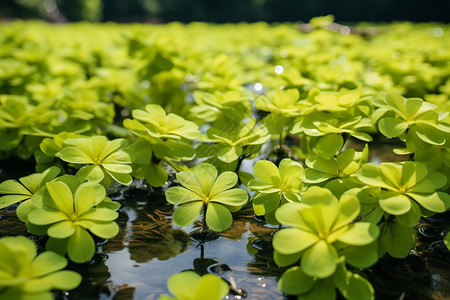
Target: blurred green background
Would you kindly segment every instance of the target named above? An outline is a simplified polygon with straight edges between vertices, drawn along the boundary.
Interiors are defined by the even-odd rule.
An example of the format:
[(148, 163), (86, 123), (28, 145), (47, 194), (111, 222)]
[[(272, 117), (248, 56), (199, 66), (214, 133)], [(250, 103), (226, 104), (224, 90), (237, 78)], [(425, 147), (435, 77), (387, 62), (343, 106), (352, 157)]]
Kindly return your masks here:
[(265, 21), (269, 22), (306, 21), (315, 16), (333, 14), (338, 22), (358, 22), (362, 21), (375, 22), (407, 21), (422, 22), (434, 21), (449, 23), (450, 0), (448, 0), (317, 0), (0, 0), (0, 19), (20, 18), (33, 19), (43, 19), (54, 22), (79, 21), (83, 20), (92, 21), (141, 22), (163, 23), (173, 21), (189, 22), (194, 21), (201, 21), (221, 23), (228, 22), (245, 22)]

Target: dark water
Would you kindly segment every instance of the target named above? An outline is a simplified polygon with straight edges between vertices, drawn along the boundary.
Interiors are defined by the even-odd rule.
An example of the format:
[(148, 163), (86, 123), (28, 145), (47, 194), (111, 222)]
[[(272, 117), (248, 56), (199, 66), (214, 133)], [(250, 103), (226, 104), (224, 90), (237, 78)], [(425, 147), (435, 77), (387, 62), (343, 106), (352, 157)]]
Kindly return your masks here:
[[(121, 228), (119, 235), (108, 241), (98, 241), (98, 252), (90, 262), (83, 264), (70, 264), (69, 267), (83, 275), (82, 285), (69, 293), (55, 292), (55, 299), (157, 299), (164, 294), (169, 294), (166, 284), (171, 275), (184, 270), (194, 270), (201, 274), (212, 273), (219, 275), (231, 284), (233, 292), (228, 295), (228, 299), (288, 299), (277, 289), (277, 280), (284, 270), (274, 264), (272, 257), (271, 237), (277, 228), (266, 224), (254, 217), (251, 206), (235, 214), (233, 226), (216, 240), (202, 244), (193, 241), (188, 234), (200, 226), (196, 224), (181, 229), (172, 224), (171, 215), (174, 207), (165, 201), (163, 190), (152, 190), (139, 183), (127, 188), (113, 188), (108, 192), (111, 197), (121, 202), (120, 216), (117, 221)], [(443, 214), (423, 221), (419, 226), (417, 246), (406, 259), (395, 259), (388, 257), (382, 257), (377, 264), (362, 273), (374, 285), (377, 299), (450, 299), (450, 252), (443, 248), (442, 238), (445, 231), (449, 229), (450, 219), (448, 214)], [(16, 218), (13, 207), (8, 210), (0, 210), (0, 236), (23, 234), (27, 236), (26, 227)], [(1, 166), (0, 179), (15, 178), (32, 173), (32, 165), (25, 163), (19, 167), (11, 167), (5, 164)], [(383, 146), (370, 152), (380, 151), (377, 156), (373, 156), (372, 160), (390, 160), (379, 155), (391, 155), (391, 148)], [(36, 243), (44, 246), (45, 240), (37, 238)]]

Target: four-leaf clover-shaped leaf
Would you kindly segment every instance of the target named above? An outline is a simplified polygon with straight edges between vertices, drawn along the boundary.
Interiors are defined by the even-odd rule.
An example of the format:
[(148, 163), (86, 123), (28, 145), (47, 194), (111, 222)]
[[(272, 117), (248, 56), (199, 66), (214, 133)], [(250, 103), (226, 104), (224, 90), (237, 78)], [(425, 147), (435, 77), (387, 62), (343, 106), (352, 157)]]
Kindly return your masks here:
[(63, 256), (51, 251), (47, 251), (36, 256), (37, 247), (31, 240), (23, 236), (15, 237), (4, 237), (0, 239), (0, 299), (36, 299), (49, 300), (54, 299), (51, 290), (55, 289), (68, 290), (75, 289), (81, 282), (82, 278), (77, 272), (62, 269), (66, 267), (67, 261)]
[(302, 188), (302, 181), (301, 177), (303, 170), (301, 164), (290, 159), (283, 159), (280, 163), (278, 169), (272, 162), (263, 160), (256, 162), (253, 171), (255, 178), (250, 180), (247, 185), (250, 191), (256, 191), (252, 198), (253, 207), (256, 215), (264, 215), (273, 212), (282, 204), (289, 202), (299, 202)]
[(118, 213), (111, 209), (104, 207), (97, 207), (106, 199), (106, 193), (104, 187), (97, 183), (87, 182), (79, 184), (74, 176), (70, 176), (60, 180), (67, 181), (52, 181), (47, 183), (45, 188), (39, 196), (33, 199), (33, 205), (34, 207), (28, 215), (29, 222), (36, 225), (44, 225), (48, 226), (47, 233), (50, 238), (47, 244), (47, 249), (53, 250), (63, 255), (67, 252), (70, 259), (75, 262), (81, 263), (91, 259), (95, 251), (95, 244), (93, 239), (87, 230), (98, 237), (106, 239), (114, 237), (119, 231), (119, 226), (113, 221), (118, 217)]
[[(338, 251), (343, 245), (358, 246), (366, 246), (375, 241), (379, 233), (378, 227), (374, 224), (363, 222), (350, 223), (359, 215), (360, 207), (358, 199), (352, 195), (343, 195), (339, 201), (328, 189), (312, 186), (302, 195), (302, 203), (288, 203), (280, 207), (276, 212), (276, 218), (280, 223), (293, 227), (280, 230), (274, 235), (273, 242), (275, 262), (280, 265), (289, 265), (301, 258), (301, 266), (306, 275), (322, 278), (330, 277), (336, 270), (340, 255)], [(348, 262), (358, 267), (365, 267), (375, 262), (368, 255), (363, 261), (349, 260)], [(345, 247), (343, 251), (348, 251)]]
[(129, 154), (121, 149), (127, 145), (127, 141), (123, 139), (116, 139), (112, 141), (108, 141), (106, 137), (102, 136), (95, 136), (87, 138), (75, 138), (65, 140), (63, 148), (56, 154), (61, 160), (71, 163), (85, 165), (76, 173), (81, 181), (87, 180), (94, 182), (100, 182), (106, 186), (110, 186), (111, 178), (120, 183), (126, 185), (131, 184), (132, 178), (130, 174), (133, 171), (130, 165), (132, 162)]
[(183, 171), (176, 174), (177, 179), (182, 186), (174, 187), (169, 188), (166, 192), (166, 198), (169, 203), (180, 206), (174, 211), (173, 218), (174, 223), (182, 227), (193, 223), (198, 217), (203, 210), (205, 220), (208, 227), (213, 230), (219, 232), (229, 228), (232, 223), (232, 216), (230, 211), (238, 211), (243, 205), (247, 203), (248, 195), (246, 191), (240, 188), (234, 188), (238, 180), (236, 173), (228, 171), (224, 172), (219, 175), (216, 168), (212, 164), (200, 163), (191, 171)]

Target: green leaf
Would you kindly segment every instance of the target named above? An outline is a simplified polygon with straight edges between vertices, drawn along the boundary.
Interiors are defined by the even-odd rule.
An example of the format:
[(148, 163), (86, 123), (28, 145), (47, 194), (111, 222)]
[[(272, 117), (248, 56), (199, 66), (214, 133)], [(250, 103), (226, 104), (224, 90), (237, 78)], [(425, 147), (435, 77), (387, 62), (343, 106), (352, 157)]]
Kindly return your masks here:
[(415, 241), (415, 231), (413, 228), (407, 227), (397, 223), (390, 223), (387, 227), (386, 233), (382, 236), (385, 247), (387, 252), (392, 256), (396, 258), (405, 258), (408, 254), (414, 245)]
[(118, 216), (118, 212), (105, 208), (93, 208), (81, 214), (79, 214), (78, 217), (79, 219), (97, 221), (111, 221), (115, 220)]
[(168, 179), (168, 175), (164, 168), (158, 164), (153, 164), (153, 163), (147, 166), (147, 168), (145, 178), (150, 185), (154, 187), (158, 187), (162, 186), (166, 183)]
[(218, 300), (222, 299), (228, 294), (229, 290), (229, 286), (224, 280), (217, 276), (212, 274), (204, 274), (200, 279), (195, 289), (193, 299), (205, 299)]
[(104, 163), (103, 161), (102, 165), (105, 169), (111, 172), (118, 173), (131, 173), (132, 171), (132, 169), (130, 165), (121, 164), (115, 163)]
[(51, 200), (49, 199), (46, 201), (51, 201), (51, 206), (55, 207), (55, 208), (69, 216), (74, 212), (74, 206), (72, 193), (70, 189), (67, 185), (62, 182), (56, 181), (48, 182), (47, 181), (46, 186), (48, 191), (51, 197)]
[(329, 179), (334, 177), (334, 175), (328, 174), (322, 172), (311, 168), (308, 168), (304, 170), (301, 177), (304, 182), (309, 183), (320, 183), (325, 181)]
[(104, 173), (100, 167), (96, 165), (90, 165), (83, 167), (78, 171), (76, 175), (82, 182), (84, 181), (88, 181), (96, 183), (98, 183), (102, 181), (104, 177)]
[[(96, 190), (92, 185), (88, 183), (84, 183), (79, 186), (75, 193), (74, 198), (75, 206), (75, 210), (78, 215), (81, 215), (87, 211), (96, 204)], [(101, 199), (103, 199), (106, 195), (106, 191), (105, 193)]]
[(392, 191), (382, 191), (380, 194), (379, 203), (382, 209), (390, 214), (397, 215), (401, 215), (407, 213), (411, 208), (411, 200), (405, 195)]
[(339, 134), (327, 134), (326, 136), (320, 137), (315, 147), (316, 151), (318, 155), (327, 159), (331, 158), (337, 154), (342, 148), (344, 143), (344, 141), (341, 135)]
[(261, 160), (257, 161), (253, 169), (253, 173), (256, 179), (258, 179), (264, 183), (268, 183), (277, 188), (279, 187), (281, 183), (281, 179), (279, 170), (278, 169), (272, 162), (264, 160)]
[(233, 220), (231, 213), (227, 208), (220, 204), (215, 204), (217, 203), (209, 202), (206, 213), (206, 223), (209, 228), (215, 231), (220, 232), (225, 230), (231, 227)]
[(110, 171), (106, 171), (114, 180), (121, 184), (126, 185), (130, 185), (132, 182), (133, 178), (128, 174), (114, 172)]
[(310, 276), (306, 275), (300, 267), (292, 267), (283, 273), (281, 277), (278, 282), (278, 287), (281, 291), (290, 295), (298, 295), (307, 293), (313, 286), (315, 282), (314, 278)]
[[(325, 159), (321, 157), (314, 157), (312, 158), (307, 158), (305, 162), (307, 166), (315, 170), (331, 176), (330, 178), (338, 175), (338, 169), (336, 163), (333, 159)], [(307, 168), (305, 171), (308, 170)]]
[(276, 212), (276, 219), (282, 224), (289, 226), (296, 227), (302, 230), (307, 231), (311, 231), (310, 227), (306, 224), (301, 215), (301, 211), (304, 205), (299, 203), (286, 203), (279, 208)]
[(46, 280), (50, 281), (54, 289), (67, 290), (72, 290), (79, 286), (82, 280), (82, 279), (81, 275), (73, 271), (65, 270), (63, 270), (46, 276)]
[(203, 194), (205, 195), (209, 195), (212, 187), (217, 177), (217, 170), (213, 165), (205, 163), (201, 163), (196, 166), (193, 171), (196, 177), (202, 188)]
[(32, 223), (36, 225), (47, 225), (66, 220), (70, 219), (69, 218), (65, 213), (56, 210), (50, 211), (36, 209), (31, 211), (28, 215), (28, 219), (30, 223)]
[(436, 193), (426, 195), (415, 193), (408, 193), (408, 195), (416, 201), (422, 206), (428, 210), (434, 212), (441, 213), (446, 211), (450, 206), (450, 198), (449, 194), (441, 192), (434, 192)]
[(0, 194), (9, 194), (18, 195), (31, 196), (32, 194), (28, 189), (18, 182), (14, 180), (7, 180), (0, 183)]
[(370, 282), (361, 276), (357, 274), (352, 273), (347, 280), (347, 285), (345, 289), (341, 291), (344, 297), (349, 300), (373, 300), (375, 292)]
[(95, 163), (92, 157), (88, 154), (84, 152), (79, 148), (75, 147), (72, 147), (68, 146), (70, 147), (65, 147), (61, 149), (57, 154), (56, 152), (56, 156), (67, 162), (79, 164), (91, 164)]
[(302, 254), (302, 252), (299, 252), (294, 254), (288, 255), (282, 254), (276, 251), (274, 251), (274, 253), (273, 257), (275, 262), (278, 266), (283, 267), (289, 266), (297, 262), (300, 258)]
[(255, 193), (255, 194), (252, 199), (253, 208), (256, 215), (264, 215), (269, 212), (275, 211), (278, 207), (280, 204), (280, 195), (277, 193)]
[(411, 201), (411, 209), (406, 213), (401, 215), (397, 215), (396, 218), (398, 222), (406, 226), (412, 227), (418, 223), (422, 214), (420, 207), (415, 201)]
[(194, 172), (190, 171), (181, 171), (176, 174), (176, 177), (179, 183), (183, 186), (199, 195), (203, 194), (202, 188)]
[(274, 236), (272, 243), (275, 250), (281, 254), (288, 255), (294, 254), (302, 251), (310, 247), (319, 241), (319, 237), (315, 234), (311, 232), (306, 231), (295, 228), (286, 228), (277, 232)]
[(233, 172), (226, 171), (218, 176), (214, 183), (214, 184), (211, 189), (208, 196), (212, 197), (219, 193), (229, 189), (235, 186), (238, 180), (238, 176)]
[(195, 202), (187, 203), (179, 206), (174, 212), (173, 215), (173, 222), (177, 225), (181, 227), (183, 227), (192, 224), (198, 217), (199, 216), (203, 206), (203, 204), (200, 200)]
[(248, 195), (246, 191), (240, 188), (233, 188), (235, 189), (226, 190), (214, 195), (209, 201), (211, 202), (215, 202), (231, 206), (241, 206), (247, 203), (248, 197)]
[(444, 145), (446, 141), (445, 137), (444, 136), (441, 131), (437, 130), (436, 127), (421, 123), (420, 125), (417, 125), (416, 129), (415, 127), (415, 132), (420, 139), (426, 143), (434, 145)]
[(107, 239), (115, 237), (119, 232), (119, 227), (116, 222), (106, 221), (98, 221), (82, 220), (78, 222), (78, 224), (86, 229), (89, 229), (90, 232), (99, 237), (105, 239)]
[(360, 209), (360, 203), (357, 197), (348, 192), (343, 194), (340, 198), (339, 203), (339, 209), (340, 213), (338, 215), (334, 225), (333, 226), (334, 228), (338, 228), (351, 222), (359, 215)]
[(67, 264), (67, 260), (63, 257), (51, 251), (47, 251), (42, 253), (35, 258), (31, 264), (30, 269), (30, 273), (34, 277), (40, 277), (57, 271), (65, 268)]
[(74, 234), (68, 239), (67, 250), (68, 255), (71, 260), (77, 263), (82, 263), (87, 261), (91, 259), (95, 252), (95, 244), (90, 234), (84, 229), (79, 226), (77, 226)]
[(1, 197), (0, 198), (0, 209), (2, 209), (9, 206), (13, 204), (30, 198), (30, 196), (26, 195), (6, 195)]
[(355, 267), (363, 269), (371, 266), (375, 264), (378, 260), (378, 253), (377, 249), (376, 244), (369, 244), (371, 245), (359, 246), (351, 246), (347, 247), (339, 252), (345, 257), (345, 261), (351, 265)]
[(180, 273), (175, 274), (170, 277), (167, 283), (169, 291), (178, 299), (183, 299), (187, 293), (187, 291), (191, 291), (195, 287), (196, 287), (201, 277), (196, 273), (192, 271), (185, 271)]
[(203, 200), (203, 198), (198, 194), (192, 191), (182, 187), (169, 187), (171, 188), (167, 189), (165, 195), (168, 202), (175, 205), (180, 204), (188, 203), (189, 202)]
[(381, 177), (381, 173), (380, 166), (376, 164), (372, 163), (365, 163), (356, 174), (357, 178), (363, 183), (368, 185), (380, 187), (388, 189), (392, 189), (392, 186), (386, 183)]
[(396, 137), (400, 135), (404, 132), (405, 132), (408, 127), (408, 122), (405, 121), (401, 119), (393, 118), (382, 118), (378, 124), (378, 127), (380, 131), (384, 136), (389, 137)]
[(301, 261), (301, 266), (306, 275), (315, 276), (319, 278), (325, 278), (331, 276), (335, 272), (337, 264), (338, 255), (334, 247), (323, 240), (319, 240), (314, 246), (305, 251)]
[(379, 230), (377, 226), (371, 223), (365, 222), (358, 222), (350, 225), (346, 231), (338, 237), (338, 240), (346, 244), (360, 246), (369, 244), (376, 240), (379, 234)]
[(50, 237), (61, 239), (67, 238), (74, 234), (77, 226), (70, 220), (66, 220), (68, 221), (57, 222), (59, 223), (54, 224), (48, 228), (47, 233)]

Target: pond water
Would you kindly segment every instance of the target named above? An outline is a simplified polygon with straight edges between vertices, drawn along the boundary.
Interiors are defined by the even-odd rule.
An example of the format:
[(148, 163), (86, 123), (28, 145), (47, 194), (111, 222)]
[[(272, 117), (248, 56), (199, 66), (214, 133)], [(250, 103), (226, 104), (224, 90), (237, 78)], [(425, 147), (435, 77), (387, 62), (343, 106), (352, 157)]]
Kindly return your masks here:
[[(152, 190), (140, 182), (135, 182), (131, 187), (109, 189), (109, 197), (121, 202), (120, 216), (117, 221), (121, 229), (118, 236), (108, 241), (98, 241), (98, 251), (92, 260), (84, 264), (69, 264), (69, 268), (77, 271), (84, 277), (80, 287), (68, 293), (56, 292), (55, 299), (157, 299), (164, 294), (169, 294), (166, 284), (171, 275), (184, 270), (194, 270), (201, 274), (214, 273), (227, 280), (232, 287), (232, 292), (228, 295), (228, 299), (289, 299), (277, 289), (277, 280), (284, 270), (274, 264), (272, 257), (271, 237), (278, 227), (269, 225), (255, 217), (250, 206), (235, 214), (233, 226), (214, 241), (202, 243), (196, 242), (190, 238), (189, 233), (199, 228), (200, 223), (181, 229), (172, 224), (171, 218), (173, 207), (165, 201), (163, 189)], [(377, 299), (450, 299), (450, 253), (443, 247), (442, 234), (448, 230), (450, 223), (448, 214), (443, 214), (425, 220), (419, 224), (417, 247), (406, 259), (399, 260), (383, 256), (376, 265), (362, 272), (374, 286)], [(9, 235), (27, 234), (25, 226), (15, 217), (14, 206), (0, 211), (0, 236)], [(33, 165), (25, 162), (10, 166), (4, 163), (0, 168), (0, 181), (33, 173)], [(389, 155), (383, 144), (379, 149), (372, 149), (371, 154), (380, 151), (380, 155)], [(44, 245), (44, 238), (34, 238), (38, 245)], [(378, 155), (371, 160), (381, 159)]]

